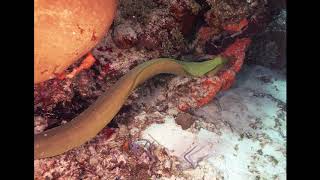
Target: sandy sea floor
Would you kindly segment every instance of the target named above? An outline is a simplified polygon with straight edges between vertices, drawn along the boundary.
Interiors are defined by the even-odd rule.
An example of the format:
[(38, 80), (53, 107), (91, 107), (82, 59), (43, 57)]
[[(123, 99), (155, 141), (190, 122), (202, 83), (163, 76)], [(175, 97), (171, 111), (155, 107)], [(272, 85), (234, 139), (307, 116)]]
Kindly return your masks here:
[[(148, 127), (143, 133), (144, 138), (154, 141), (167, 148), (172, 155), (177, 156), (184, 164), (185, 169), (183, 173), (189, 176), (181, 179), (221, 179), (236, 180), (259, 179), (286, 179), (286, 80), (283, 74), (258, 66), (245, 66), (238, 75), (238, 80), (234, 87), (227, 91), (220, 93), (215, 101), (195, 111), (194, 114), (200, 118), (195, 121), (197, 131), (187, 130), (182, 130), (181, 126), (175, 124), (173, 116), (165, 116), (165, 124), (154, 124)], [(175, 176), (170, 179), (177, 179)]]

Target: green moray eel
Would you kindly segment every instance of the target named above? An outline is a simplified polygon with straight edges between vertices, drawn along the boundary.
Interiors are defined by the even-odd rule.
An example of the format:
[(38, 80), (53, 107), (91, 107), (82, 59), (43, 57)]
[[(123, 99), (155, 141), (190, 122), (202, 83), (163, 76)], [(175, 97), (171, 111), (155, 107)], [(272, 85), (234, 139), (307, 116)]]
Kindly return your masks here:
[(211, 72), (215, 73), (226, 64), (227, 59), (220, 57), (215, 57), (214, 59), (202, 62), (185, 62), (167, 58), (154, 59), (141, 64), (130, 71), (121, 78), (109, 89), (95, 101), (92, 105), (79, 115), (69, 122), (60, 126), (48, 130), (34, 136), (34, 158), (37, 159), (56, 156), (68, 151), (83, 144), (96, 136), (113, 118), (118, 112), (129, 96), (134, 89), (148, 79), (158, 74), (165, 73), (186, 76), (199, 77)]

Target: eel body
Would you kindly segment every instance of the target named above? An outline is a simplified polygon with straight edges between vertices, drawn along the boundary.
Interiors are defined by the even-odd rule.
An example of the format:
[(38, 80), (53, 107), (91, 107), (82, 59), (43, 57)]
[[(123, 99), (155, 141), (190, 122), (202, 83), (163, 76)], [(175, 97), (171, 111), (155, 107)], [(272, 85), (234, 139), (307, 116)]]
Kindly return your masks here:
[(165, 73), (187, 76), (192, 76), (197, 77), (202, 76), (210, 72), (217, 72), (217, 69), (221, 68), (226, 63), (226, 59), (219, 57), (214, 58), (214, 59), (202, 62), (184, 62), (166, 58), (162, 58), (151, 60), (141, 64), (127, 73), (109, 89), (102, 95), (87, 109), (71, 121), (55, 128), (50, 129), (34, 136), (34, 158), (37, 159), (51, 157), (61, 154), (83, 144), (96, 136), (113, 118), (116, 115), (131, 93), (136, 87), (148, 79), (158, 74)]

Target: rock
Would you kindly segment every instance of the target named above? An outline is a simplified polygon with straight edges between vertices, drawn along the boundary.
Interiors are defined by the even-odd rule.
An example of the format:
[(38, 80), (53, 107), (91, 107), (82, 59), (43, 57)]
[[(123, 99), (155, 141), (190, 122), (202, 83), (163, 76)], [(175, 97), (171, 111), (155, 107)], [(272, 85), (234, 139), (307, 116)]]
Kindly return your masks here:
[(176, 119), (175, 120), (176, 123), (181, 126), (183, 130), (190, 128), (191, 126), (195, 121), (195, 120), (192, 115), (191, 115), (187, 113), (179, 113)]
[(170, 170), (172, 166), (172, 164), (171, 160), (168, 159), (164, 161), (166, 162), (163, 163), (163, 165), (165, 169), (169, 169)]
[(138, 41), (136, 32), (131, 24), (132, 23), (124, 23), (117, 26), (113, 29), (112, 38), (117, 47), (123, 49), (128, 49), (134, 46), (137, 42)]

